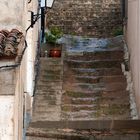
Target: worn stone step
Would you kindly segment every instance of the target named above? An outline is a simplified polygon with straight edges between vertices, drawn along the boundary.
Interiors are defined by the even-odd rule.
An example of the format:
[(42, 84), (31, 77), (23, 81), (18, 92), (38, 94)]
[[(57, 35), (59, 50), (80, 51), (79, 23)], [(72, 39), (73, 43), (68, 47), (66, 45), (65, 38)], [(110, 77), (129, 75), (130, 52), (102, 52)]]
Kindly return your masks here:
[(38, 110), (39, 108), (40, 111), (45, 109), (46, 113), (48, 111), (53, 111), (54, 109), (58, 110), (57, 109), (61, 104), (62, 103), (57, 103), (57, 105), (51, 105), (46, 103), (48, 102), (36, 102), (34, 105), (35, 108), (33, 109)]
[(135, 120), (126, 120), (128, 121), (120, 120), (99, 120), (87, 121), (81, 120), (79, 121), (42, 121), (30, 123), (30, 125), (28, 129), (27, 128), (26, 136), (28, 137), (39, 138), (37, 137), (44, 138), (49, 139), (49, 138), (58, 140), (62, 139), (71, 140), (139, 140), (140, 136), (139, 135), (139, 130), (139, 122)]
[(89, 105), (74, 105), (70, 104), (68, 105), (61, 105), (61, 110), (65, 112), (77, 112), (82, 110), (85, 111), (96, 111), (97, 110), (97, 106), (95, 104)]
[(78, 112), (62, 112), (61, 117), (63, 119), (60, 119), (64, 121), (69, 120), (73, 120), (73, 119), (77, 121), (80, 120), (95, 120), (98, 118), (94, 117), (94, 114), (97, 112), (92, 110), (90, 111), (82, 111), (82, 110)]
[(111, 113), (107, 114), (101, 114), (101, 113), (99, 114), (98, 112), (94, 112), (90, 111), (91, 112), (83, 111), (83, 112), (81, 111), (79, 112), (66, 112), (62, 114), (62, 120), (65, 121), (69, 121), (67, 120), (71, 121), (76, 120), (74, 121), (79, 121), (83, 120), (87, 121), (92, 120), (130, 120), (131, 118), (131, 116), (129, 116), (130, 112), (128, 112), (128, 111), (122, 114), (109, 114)]
[(115, 119), (120, 120), (127, 120), (131, 119), (129, 110), (126, 110), (126, 108), (119, 110), (112, 111), (110, 108), (110, 110), (107, 108), (103, 110), (89, 110), (91, 111), (87, 110), (89, 111), (85, 110), (87, 111), (83, 110), (77, 111), (78, 112), (72, 111), (62, 112), (61, 116), (63, 121), (73, 120), (77, 121), (84, 120), (90, 121), (88, 120), (113, 120), (111, 119), (117, 120)]
[(44, 69), (40, 70), (39, 75), (46, 75), (44, 74), (49, 75), (60, 75), (62, 72), (62, 70), (53, 69), (51, 70), (42, 70)]
[(35, 88), (38, 90), (42, 89), (41, 90), (42, 92), (48, 90), (48, 91), (55, 90), (62, 90), (62, 87), (58, 86), (53, 87), (42, 85), (38, 86)]
[(123, 98), (125, 99), (121, 98), (117, 98), (113, 97), (114, 98), (104, 97), (94, 97), (90, 98), (84, 97), (86, 98), (79, 98), (81, 97), (77, 98), (72, 98), (68, 96), (63, 96), (62, 99), (62, 103), (65, 104), (80, 105), (90, 105), (94, 104), (97, 105), (95, 104), (102, 106), (109, 106), (115, 104), (121, 105), (122, 104), (129, 105), (129, 98)]
[(58, 70), (62, 70), (63, 66), (64, 65), (55, 64), (57, 65), (51, 65), (43, 64), (45, 65), (40, 65), (40, 71), (52, 70), (57, 71)]
[(40, 60), (41, 65), (56, 65), (60, 64), (61, 66), (62, 62), (62, 59), (60, 58), (53, 58), (45, 57), (41, 57)]
[(67, 96), (63, 96), (62, 99), (62, 103), (66, 105), (66, 104), (79, 105), (90, 105), (97, 104), (98, 101), (99, 103), (100, 98), (99, 97), (89, 98), (71, 98)]
[(48, 84), (41, 84), (43, 83), (38, 84), (36, 88), (37, 90), (40, 89), (43, 91), (44, 90), (49, 90), (47, 91), (54, 90), (61, 90), (62, 88), (62, 83), (61, 82), (55, 83), (57, 82), (49, 83), (48, 81)]
[(68, 97), (75, 98), (86, 98), (91, 97), (89, 98), (96, 97), (101, 97), (102, 95), (102, 91), (92, 91), (88, 92), (88, 91), (83, 92), (85, 91), (81, 91), (77, 90), (79, 91), (64, 91), (62, 96), (66, 97), (64, 96)]
[(59, 78), (54, 80), (53, 78), (43, 79), (45, 78), (40, 78), (40, 83), (55, 82), (62, 82), (61, 77), (59, 80)]
[(26, 140), (65, 140), (63, 139), (52, 138), (48, 138), (44, 137), (45, 138), (41, 137), (36, 136), (38, 137), (34, 136), (28, 136), (27, 135)]
[(104, 115), (105, 116), (110, 114), (111, 115), (115, 114), (116, 115), (126, 114), (125, 113), (125, 112), (129, 112), (130, 114), (130, 111), (129, 104), (117, 104), (107, 105), (101, 104), (100, 106), (100, 104), (84, 105), (80, 105), (66, 104), (67, 105), (62, 105), (61, 107), (62, 111), (67, 112), (75, 112), (88, 111), (92, 111), (96, 112), (100, 116)]
[[(50, 134), (49, 130), (45, 132), (41, 132), (41, 131), (37, 129), (38, 130), (34, 130), (34, 132), (32, 132), (28, 131), (26, 135), (27, 135), (27, 140), (139, 140), (140, 136), (139, 136), (138, 132), (132, 133), (112, 133), (111, 131), (105, 132), (107, 131), (103, 132), (98, 131), (98, 132), (90, 130), (91, 131), (84, 130), (84, 132), (78, 133), (80, 130), (78, 131), (77, 129), (77, 135), (74, 133), (76, 133), (76, 129), (75, 132), (73, 129), (73, 131), (69, 129), (62, 130), (64, 131), (62, 132), (58, 132), (56, 133), (54, 129), (54, 134), (52, 131)], [(69, 130), (71, 132), (66, 132)]]
[(70, 77), (70, 75), (85, 76), (112, 76), (119, 75), (123, 75), (122, 69), (120, 68), (74, 68), (70, 69), (72, 68), (66, 68), (65, 66), (64, 71), (64, 77)]
[[(38, 102), (44, 103), (43, 102), (46, 103), (46, 105), (57, 105), (57, 100), (45, 100), (45, 99), (38, 99)], [(37, 105), (37, 103), (35, 105)], [(39, 103), (38, 104), (39, 104)]]
[(44, 89), (38, 88), (37, 90), (36, 88), (35, 95), (46, 95), (47, 94), (52, 95), (61, 94), (62, 90), (63, 89), (56, 89), (58, 90), (52, 89)]
[(63, 78), (65, 79), (62, 79), (66, 82), (70, 82), (69, 81), (71, 78), (71, 82), (75, 82), (73, 83), (78, 82), (79, 82), (83, 83), (81, 82), (86, 83), (106, 83), (121, 82), (119, 81), (124, 82), (126, 82), (126, 79), (124, 75), (110, 76), (83, 76), (71, 75), (69, 79), (69, 77), (67, 76)]
[(127, 85), (127, 84), (122, 82), (118, 82), (116, 83), (108, 83), (110, 84), (104, 83), (91, 84), (87, 83), (73, 83), (75, 84), (71, 83), (63, 84), (63, 89), (65, 90), (69, 90), (67, 91), (75, 90), (73, 91), (77, 90), (82, 91), (80, 90), (87, 91), (95, 91), (93, 90), (100, 91), (104, 91), (102, 90), (107, 91), (114, 91), (125, 90)]
[(102, 51), (100, 50), (101, 51), (87, 52), (83, 52), (82, 55), (68, 55), (67, 54), (66, 59), (77, 60), (99, 60), (110, 59), (114, 60), (113, 59), (123, 60), (124, 58), (124, 54), (123, 50), (108, 50), (110, 49)]
[(62, 80), (61, 82), (52, 81), (44, 82), (38, 81), (37, 84), (37, 86), (51, 86), (49, 87), (60, 86), (61, 88), (62, 84)]
[(38, 81), (45, 81), (43, 82), (48, 81), (46, 82), (53, 81), (62, 81), (62, 75), (58, 74), (59, 75), (51, 74), (43, 74), (38, 77)]
[(46, 102), (38, 102), (34, 104), (34, 108), (35, 107), (33, 111), (33, 113), (32, 122), (42, 120), (42, 121), (44, 120), (48, 120), (52, 121), (53, 119), (53, 121), (60, 120), (61, 106), (56, 103), (57, 104), (49, 104)]
[(65, 59), (64, 64), (68, 66), (66, 67), (77, 68), (121, 68), (121, 65), (122, 61), (118, 60), (93, 60), (95, 61), (91, 60), (89, 61), (75, 60), (66, 60)]
[[(43, 115), (43, 113), (39, 115), (38, 113), (33, 115), (35, 116), (32, 118), (32, 122), (41, 121), (39, 120), (44, 121), (59, 121), (60, 119), (60, 114), (55, 112), (55, 110), (51, 112), (49, 112), (49, 111), (44, 113)], [(41, 113), (41, 112), (40, 111), (40, 113)], [(38, 116), (37, 117), (37, 115), (38, 115)]]
[(117, 98), (115, 99), (119, 98), (117, 99), (122, 98), (126, 98), (126, 95), (128, 99), (129, 98), (129, 94), (126, 90), (116, 91), (110, 91), (112, 92), (108, 91), (99, 91), (93, 90), (95, 91), (89, 91), (91, 92), (85, 91), (86, 92), (82, 91), (67, 91), (63, 92), (63, 96), (65, 96), (73, 98), (87, 98), (91, 97), (89, 98), (97, 97), (101, 97), (105, 98), (103, 97), (110, 98)]

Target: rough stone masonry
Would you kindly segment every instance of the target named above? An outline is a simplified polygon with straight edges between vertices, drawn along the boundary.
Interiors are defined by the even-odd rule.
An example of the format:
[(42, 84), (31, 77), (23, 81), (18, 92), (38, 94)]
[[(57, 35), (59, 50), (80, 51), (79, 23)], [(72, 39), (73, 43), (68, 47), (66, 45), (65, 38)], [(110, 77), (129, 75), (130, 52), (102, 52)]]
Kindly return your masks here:
[(91, 36), (96, 37), (108, 37), (112, 36), (115, 31), (116, 30), (120, 28), (121, 28), (122, 21), (121, 16), (121, 7), (120, 0), (55, 0), (53, 7), (53, 8), (48, 10), (47, 19), (47, 27), (60, 27), (63, 31), (65, 33), (75, 35)]

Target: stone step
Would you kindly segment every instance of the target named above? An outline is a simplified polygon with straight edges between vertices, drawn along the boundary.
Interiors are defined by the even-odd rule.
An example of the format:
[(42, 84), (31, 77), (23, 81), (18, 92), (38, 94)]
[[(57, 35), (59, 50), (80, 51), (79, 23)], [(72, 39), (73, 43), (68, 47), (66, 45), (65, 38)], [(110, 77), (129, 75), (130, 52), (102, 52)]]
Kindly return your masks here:
[[(53, 110), (58, 108), (59, 106), (60, 108), (61, 103), (57, 103), (57, 105), (51, 105), (46, 103), (48, 102), (36, 102), (34, 105), (35, 108), (33, 109), (39, 111), (47, 111), (45, 112), (49, 111), (53, 111)], [(38, 109), (39, 109), (40, 110), (38, 110)]]
[(93, 98), (71, 98), (67, 96), (63, 96), (62, 99), (62, 104), (68, 105), (66, 104), (79, 105), (89, 105), (98, 104), (96, 103), (100, 101), (98, 100), (102, 100), (97, 97)]
[(41, 84), (41, 83), (37, 85), (36, 90), (40, 90), (41, 88), (42, 91), (46, 90), (50, 91), (53, 90), (61, 90), (62, 88), (62, 83), (61, 82), (59, 83), (53, 83), (45, 84)]
[(119, 81), (124, 82), (126, 82), (126, 79), (124, 75), (110, 76), (84, 76), (70, 75), (70, 78), (67, 76), (63, 78), (64, 82), (69, 82), (69, 81), (71, 78), (71, 82), (76, 83), (76, 82), (85, 83), (106, 83), (121, 82)]
[[(27, 138), (26, 136), (27, 140), (139, 140), (139, 138), (140, 138), (138, 133), (134, 134), (111, 134), (108, 132), (107, 131), (104, 135), (102, 131), (102, 134), (98, 134), (99, 132), (96, 134), (92, 136), (91, 134), (88, 134), (85, 132), (87, 135), (86, 134), (85, 138), (81, 136), (72, 136), (72, 133), (71, 135), (67, 134), (67, 136), (65, 136), (61, 134), (60, 133), (59, 136), (55, 135), (54, 134), (53, 138), (48, 138), (48, 133), (44, 134), (41, 134), (41, 133), (37, 135), (38, 134), (27, 134), (30, 135), (35, 135), (33, 136), (27, 136)], [(93, 134), (96, 132), (92, 133)], [(50, 137), (52, 137), (51, 135)], [(62, 139), (63, 138), (65, 139)], [(61, 136), (62, 135), (61, 137), (60, 134)]]
[(96, 106), (96, 104), (102, 106), (109, 106), (115, 104), (121, 105), (122, 104), (128, 104), (129, 106), (129, 98), (123, 98), (125, 99), (121, 98), (117, 98), (113, 97), (114, 98), (104, 97), (100, 97), (86, 98), (88, 97), (82, 98), (72, 98), (68, 96), (63, 96), (62, 99), (62, 103), (66, 105), (68, 104), (77, 105), (91, 105), (95, 104)]
[(63, 121), (69, 121), (67, 120), (71, 121), (75, 120), (76, 121), (87, 120), (85, 121), (94, 120), (130, 120), (131, 118), (129, 110), (124, 109), (120, 111), (123, 113), (118, 112), (121, 110), (116, 110), (116, 114), (114, 110), (114, 113), (113, 111), (106, 108), (107, 109), (101, 110), (91, 110), (89, 111), (85, 110), (81, 110), (77, 112), (72, 111), (74, 112), (69, 111), (71, 112), (62, 112), (61, 117)]
[(53, 70), (55, 71), (62, 70), (63, 66), (64, 65), (60, 65), (58, 64), (54, 65), (42, 64), (44, 65), (40, 65), (40, 71)]
[[(34, 105), (35, 109), (34, 107), (33, 113), (32, 122), (36, 121), (45, 120), (50, 120), (48, 121), (54, 120), (52, 121), (60, 120), (60, 115), (61, 109), (60, 105), (56, 104), (58, 103), (53, 104), (49, 104), (46, 102), (36, 102)], [(55, 102), (57, 102), (56, 100)]]
[(94, 111), (90, 110), (92, 111), (87, 111), (73, 112), (62, 112), (61, 117), (63, 119), (60, 119), (64, 121), (69, 120), (73, 120), (73, 119), (77, 121), (80, 120), (97, 120), (97, 119), (94, 115), (96, 111)]
[(35, 95), (35, 99), (39, 100), (43, 100), (43, 99), (47, 101), (48, 100), (56, 100), (56, 94), (53, 94), (48, 92), (47, 94), (40, 94), (42, 95), (39, 94)]
[(91, 61), (93, 60), (88, 61), (76, 60), (65, 60), (64, 63), (67, 67), (74, 68), (121, 68), (121, 65), (122, 61), (118, 60), (112, 60), (106, 59), (108, 60), (97, 60)]
[(28, 136), (27, 135), (26, 140), (65, 140), (63, 139), (52, 138), (48, 138), (44, 137), (45, 138), (41, 137), (36, 136), (38, 137), (34, 136)]
[(41, 57), (40, 60), (41, 65), (59, 65), (57, 64), (61, 65), (62, 63), (62, 59), (60, 58), (55, 58), (45, 57)]
[(77, 60), (100, 60), (109, 59), (113, 60), (114, 59), (123, 60), (124, 58), (124, 54), (123, 50), (103, 50), (105, 51), (100, 51), (88, 52), (84, 52), (80, 55), (68, 55), (67, 54), (66, 59)]
[(48, 81), (62, 81), (62, 75), (58, 74), (59, 75), (51, 74), (46, 74), (48, 73), (40, 75), (39, 74), (38, 81), (50, 82)]
[(130, 114), (130, 110), (129, 105), (128, 103), (124, 104), (114, 104), (108, 105), (104, 104), (100, 104), (84, 105), (77, 105), (67, 104), (61, 105), (61, 110), (64, 112), (77, 112), (86, 111), (84, 112), (89, 111), (96, 111), (94, 112), (99, 113), (99, 115), (104, 115), (104, 117), (108, 117), (105, 115), (114, 115), (112, 114), (118, 115), (122, 115), (126, 113), (124, 112), (129, 112)]
[[(42, 104), (45, 103), (47, 105), (57, 105), (57, 100), (49, 100), (41, 99), (37, 99), (38, 102), (41, 102), (39, 103), (34, 104), (37, 106), (37, 104), (41, 104), (40, 103)], [(37, 107), (36, 106), (36, 108), (37, 108)]]
[(68, 104), (70, 105), (66, 104), (68, 105), (61, 105), (61, 110), (64, 112), (73, 112), (86, 111), (96, 111), (97, 110), (97, 106), (95, 104), (89, 105), (76, 105)]
[(46, 86), (50, 87), (59, 86), (61, 87), (62, 85), (62, 81), (60, 82), (51, 81), (50, 83), (50, 81), (43, 83), (45, 82), (38, 81), (37, 84), (37, 86)]
[(93, 90), (99, 91), (103, 91), (101, 90), (108, 91), (114, 91), (125, 90), (127, 85), (128, 84), (121, 82), (117, 82), (119, 83), (108, 83), (110, 84), (104, 83), (93, 84), (85, 83), (73, 83), (75, 84), (71, 83), (63, 84), (63, 89), (68, 91), (72, 91), (73, 89), (73, 91), (77, 90), (82, 91), (80, 90), (87, 91), (95, 91)]
[(97, 121), (93, 120), (94, 121), (87, 121), (82, 120), (78, 121), (46, 121), (32, 122), (27, 130), (26, 134), (27, 138), (32, 138), (36, 140), (44, 140), (44, 138), (47, 140), (93, 140), (139, 140), (140, 136), (139, 135), (139, 131), (137, 131), (139, 127), (139, 122), (130, 120), (125, 121), (121, 120), (111, 121), (113, 120), (108, 121), (108, 120)]
[(95, 98), (93, 97), (98, 98), (103, 98), (101, 97), (106, 98), (113, 98), (117, 99), (122, 98), (127, 98), (125, 97), (129, 98), (128, 94), (129, 96), (129, 93), (125, 90), (115, 91), (111, 92), (113, 91), (109, 92), (111, 91), (99, 91), (93, 90), (95, 91), (89, 91), (91, 92), (85, 91), (86, 92), (82, 91), (67, 91), (63, 92), (63, 96), (65, 96), (73, 98)]
[[(44, 113), (40, 112), (32, 114), (34, 115), (32, 119), (32, 122), (41, 121), (39, 120), (44, 121), (59, 121), (60, 119), (60, 114), (58, 113), (54, 110), (55, 111), (49, 112), (49, 111)], [(40, 115), (37, 113), (42, 113)]]
[(37, 88), (35, 92), (35, 96), (38, 95), (47, 95), (45, 94), (53, 95), (60, 94), (62, 91), (62, 89), (56, 89), (58, 90), (52, 89), (43, 89), (39, 88), (38, 89)]
[(53, 87), (42, 85), (39, 86), (38, 87), (37, 85), (36, 90), (40, 90), (42, 92), (46, 91), (50, 91), (55, 90), (55, 91), (60, 90), (62, 90), (62, 87), (58, 86)]
[(65, 66), (64, 71), (64, 77), (68, 76), (70, 77), (71, 75), (84, 76), (112, 76), (119, 75), (123, 75), (122, 69), (120, 68), (72, 68), (72, 69), (67, 67), (67, 69)]
[(42, 70), (44, 69), (40, 70), (39, 75), (46, 75), (44, 74), (49, 75), (60, 75), (62, 72), (62, 70), (53, 69), (51, 70)]

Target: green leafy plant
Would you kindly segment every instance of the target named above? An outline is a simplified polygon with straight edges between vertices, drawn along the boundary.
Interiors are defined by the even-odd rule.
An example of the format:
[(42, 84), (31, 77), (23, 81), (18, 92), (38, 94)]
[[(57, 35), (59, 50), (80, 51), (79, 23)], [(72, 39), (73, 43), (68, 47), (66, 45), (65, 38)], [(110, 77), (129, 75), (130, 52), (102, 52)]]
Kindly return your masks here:
[(121, 27), (118, 28), (113, 30), (112, 34), (114, 35), (112, 36), (116, 36), (123, 35), (123, 28)]
[(63, 33), (58, 27), (52, 27), (49, 32), (47, 32), (45, 33), (46, 39), (47, 42), (53, 44), (57, 44), (57, 39), (60, 39), (62, 37)]

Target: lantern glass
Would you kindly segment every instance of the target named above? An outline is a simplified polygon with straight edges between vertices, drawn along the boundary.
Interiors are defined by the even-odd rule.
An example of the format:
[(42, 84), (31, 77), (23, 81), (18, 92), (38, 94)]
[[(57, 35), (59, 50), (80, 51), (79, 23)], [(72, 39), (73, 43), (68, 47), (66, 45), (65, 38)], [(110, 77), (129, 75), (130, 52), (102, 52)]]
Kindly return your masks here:
[(46, 7), (46, 0), (41, 0), (41, 7)]
[(46, 0), (47, 7), (51, 8), (54, 2), (54, 0)]

